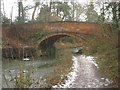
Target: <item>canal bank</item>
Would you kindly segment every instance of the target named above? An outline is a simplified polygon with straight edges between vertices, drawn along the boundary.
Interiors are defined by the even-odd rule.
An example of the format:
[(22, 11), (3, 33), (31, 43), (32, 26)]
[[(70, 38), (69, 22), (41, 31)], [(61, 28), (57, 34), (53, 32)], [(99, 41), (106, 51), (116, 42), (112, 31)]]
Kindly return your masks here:
[(117, 29), (115, 30), (116, 29), (112, 27), (111, 30), (114, 32), (110, 32), (110, 30), (106, 30), (105, 28), (104, 32), (98, 33), (96, 33), (96, 36), (89, 36), (85, 37), (88, 38), (88, 41), (84, 43), (86, 48), (86, 49), (83, 50), (83, 54), (88, 56), (92, 56), (97, 57), (96, 60), (97, 64), (99, 65), (99, 69), (102, 75), (112, 81), (113, 87), (115, 87), (115, 88), (119, 86), (120, 82), (119, 84), (119, 66), (118, 68), (119, 64), (118, 66), (119, 61), (118, 56), (119, 56), (118, 53), (119, 48), (118, 43), (118, 33)]
[(52, 86), (58, 84), (58, 83), (62, 84), (66, 82), (65, 81), (67, 78), (66, 74), (67, 75), (72, 69), (71, 68), (73, 64), (72, 58), (72, 54), (73, 55), (70, 48), (64, 49), (59, 48), (58, 50), (57, 48), (57, 56), (56, 54), (57, 57), (56, 58), (57, 62), (55, 66), (56, 66), (56, 67), (53, 73), (50, 74), (45, 77), (46, 79), (46, 81), (40, 86), (43, 88), (52, 88)]
[[(30, 59), (26, 61), (22, 59), (4, 59), (3, 62), (3, 66), (2, 64), (3, 70), (3, 87), (6, 88), (36, 88), (40, 88), (51, 87), (53, 85), (57, 84), (59, 82), (64, 82), (64, 79), (61, 79), (62, 74), (64, 76), (68, 73), (69, 73), (70, 68), (72, 65), (72, 54), (69, 49), (63, 50), (65, 49), (59, 49), (56, 54), (58, 55), (49, 56), (47, 55), (40, 57), (34, 58), (30, 58)], [(54, 82), (51, 82), (51, 80), (54, 80)], [(68, 58), (65, 57), (67, 56)]]
[[(106, 78), (103, 78), (97, 67), (96, 68), (97, 64), (95, 63), (90, 61), (90, 58), (86, 59), (88, 57), (83, 56), (81, 57), (80, 55), (72, 57), (73, 55), (70, 48), (65, 49), (67, 47), (63, 48), (57, 48), (57, 52), (54, 59), (56, 60), (51, 59), (47, 56), (44, 56), (48, 58), (44, 59), (39, 59), (35, 58), (34, 59), (30, 61), (32, 61), (33, 69), (34, 67), (33, 71), (38, 72), (35, 74), (31, 73), (30, 77), (32, 77), (33, 81), (32, 81), (29, 79), (30, 86), (27, 87), (42, 88), (51, 88), (53, 86), (60, 85), (59, 88), (68, 88), (72, 87), (77, 88), (93, 88), (93, 87), (97, 88), (101, 88), (112, 87), (108, 84), (112, 83)], [(25, 71), (23, 68), (23, 74), (30, 71)], [(16, 70), (12, 69), (10, 71), (15, 73), (15, 71)], [(20, 75), (18, 72), (18, 76), (17, 79), (20, 79)], [(41, 60), (44, 62), (41, 66), (41, 62), (42, 63)], [(71, 74), (74, 75), (72, 77), (71, 79)], [(29, 63), (31, 65), (27, 60), (26, 63)], [(18, 86), (16, 87), (22, 87), (20, 86), (22, 85)], [(33, 77), (36, 76), (37, 76), (37, 78)], [(74, 67), (76, 66), (76, 70)], [(11, 62), (9, 61), (8, 61), (9, 63)], [(12, 81), (9, 79), (8, 79), (8, 80)], [(72, 60), (73, 57), (73, 62)], [(76, 62), (77, 64), (74, 63)], [(31, 69), (30, 72), (32, 71)], [(82, 72), (84, 73), (79, 73)], [(23, 61), (22, 63), (24, 63)], [(73, 68), (71, 68), (72, 66)], [(27, 70), (29, 70), (28, 68)], [(91, 74), (92, 72), (92, 76)], [(84, 68), (81, 68), (82, 67)], [(20, 68), (19, 69), (20, 71)], [(41, 73), (38, 73), (39, 72)], [(10, 77), (11, 79), (11, 76)], [(79, 84), (80, 83), (82, 84)]]
[[(8, 83), (10, 87), (17, 87), (38, 88), (52, 88), (50, 87), (57, 88), (97, 88), (109, 88), (112, 86), (109, 86), (111, 82), (107, 79), (103, 77), (102, 76), (99, 70), (99, 68), (97, 64), (95, 62), (94, 57), (89, 56), (85, 56), (77, 54), (73, 55), (71, 51), (73, 51), (74, 48), (69, 48), (65, 49), (57, 48), (57, 52), (55, 56), (51, 57), (47, 56), (38, 58), (30, 59), (30, 61), (23, 61), (15, 60), (15, 62), (12, 60), (3, 61), (3, 74), (5, 75), (7, 82)], [(4, 78), (3, 79), (3, 87), (8, 87)], [(23, 84), (27, 82), (25, 81), (29, 81), (26, 83), (29, 85)]]

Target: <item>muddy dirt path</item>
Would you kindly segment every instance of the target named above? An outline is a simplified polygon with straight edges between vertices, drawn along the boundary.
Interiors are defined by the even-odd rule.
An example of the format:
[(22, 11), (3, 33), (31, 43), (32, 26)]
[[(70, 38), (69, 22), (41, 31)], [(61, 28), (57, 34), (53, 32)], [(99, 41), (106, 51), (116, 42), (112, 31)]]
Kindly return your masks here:
[(109, 88), (111, 87), (109, 86), (108, 86), (110, 82), (109, 81), (109, 80), (102, 77), (99, 70), (97, 66), (98, 65), (92, 62), (94, 61), (92, 61), (88, 58), (84, 57), (86, 56), (78, 55), (80, 56), (75, 56), (78, 63), (78, 67), (77, 76), (75, 79), (75, 80), (71, 86), (73, 88), (106, 88), (104, 87)]

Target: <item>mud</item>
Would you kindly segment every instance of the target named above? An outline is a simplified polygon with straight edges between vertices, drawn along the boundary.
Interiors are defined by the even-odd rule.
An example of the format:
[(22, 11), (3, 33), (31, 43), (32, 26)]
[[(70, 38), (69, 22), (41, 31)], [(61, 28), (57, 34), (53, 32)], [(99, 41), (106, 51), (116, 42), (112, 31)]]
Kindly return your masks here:
[(65, 84), (59, 84), (59, 83), (56, 85), (52, 87), (55, 88), (83, 88), (81, 89), (86, 88), (102, 88), (106, 89), (104, 88), (108, 89), (112, 88), (111, 83), (108, 79), (106, 79), (103, 77), (102, 76), (99, 70), (99, 66), (98, 65), (95, 61), (94, 57), (90, 56), (76, 55), (74, 56), (73, 57), (73, 63), (72, 70), (67, 76), (67, 78), (69, 79), (65, 80)]
[(108, 79), (103, 78), (98, 68), (99, 67), (95, 65), (97, 64), (92, 63), (94, 62), (90, 60), (91, 58), (92, 57), (87, 57), (80, 55), (75, 57), (77, 58), (76, 59), (78, 63), (78, 68), (77, 77), (75, 79), (75, 81), (74, 81), (72, 86), (70, 87), (77, 88), (109, 88), (112, 86), (109, 86), (110, 82)]

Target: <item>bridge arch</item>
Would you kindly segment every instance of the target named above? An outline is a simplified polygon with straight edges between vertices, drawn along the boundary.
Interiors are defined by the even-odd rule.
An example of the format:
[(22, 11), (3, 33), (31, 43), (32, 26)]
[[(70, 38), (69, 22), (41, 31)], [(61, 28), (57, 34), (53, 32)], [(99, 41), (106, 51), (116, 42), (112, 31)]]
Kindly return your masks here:
[(63, 37), (72, 37), (80, 41), (82, 45), (83, 46), (84, 46), (83, 42), (84, 38), (79, 35), (81, 34), (78, 35), (74, 33), (64, 32), (59, 32), (55, 33), (50, 33), (50, 34), (43, 37), (42, 37), (38, 43), (38, 49), (43, 50), (41, 51), (46, 51), (46, 49), (51, 47), (56, 41)]

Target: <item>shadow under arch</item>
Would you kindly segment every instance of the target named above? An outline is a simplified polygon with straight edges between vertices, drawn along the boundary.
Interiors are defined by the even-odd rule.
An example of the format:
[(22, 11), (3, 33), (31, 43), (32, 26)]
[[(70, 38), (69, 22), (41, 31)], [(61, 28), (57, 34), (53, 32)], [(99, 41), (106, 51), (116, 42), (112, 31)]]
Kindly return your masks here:
[(80, 36), (80, 33), (79, 35), (72, 33), (70, 33), (66, 32), (68, 33), (64, 32), (66, 33), (60, 32), (58, 33), (52, 33), (43, 37), (42, 37), (38, 43), (38, 49), (42, 51), (40, 52), (43, 52), (50, 51), (48, 50), (54, 47), (54, 43), (58, 40), (63, 37), (72, 37), (80, 41), (82, 46), (84, 47), (83, 40), (86, 40), (84, 38)]

